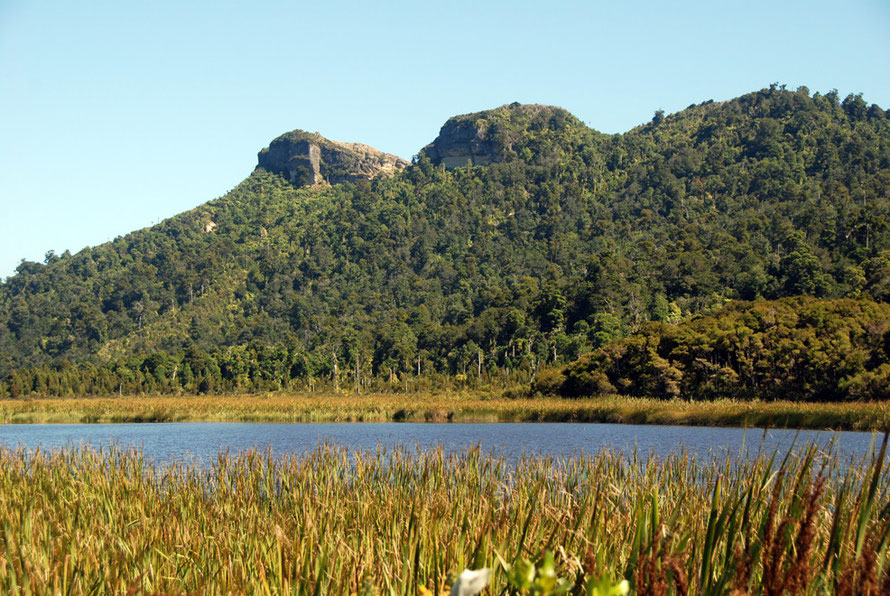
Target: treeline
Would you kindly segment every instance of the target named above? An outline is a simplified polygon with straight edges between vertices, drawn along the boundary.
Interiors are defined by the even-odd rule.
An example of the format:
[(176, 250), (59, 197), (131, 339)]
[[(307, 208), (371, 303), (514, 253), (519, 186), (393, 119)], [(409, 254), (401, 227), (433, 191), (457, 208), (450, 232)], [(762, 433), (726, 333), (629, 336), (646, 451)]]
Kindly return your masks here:
[[(602, 135), (562, 112), (542, 109), (519, 118), (509, 106), (473, 115), (475, 129), (489, 128), (503, 148), (501, 163), (447, 170), (423, 156), (396, 177), (316, 189), (296, 189), (280, 176), (259, 169), (228, 195), (154, 226), (76, 254), (48, 254), (44, 264), (25, 262), (0, 287), (0, 379), (30, 371), (86, 367), (107, 371), (140, 355), (181, 359), (190, 348), (209, 355), (261, 345), (329, 364), (305, 377), (333, 379), (334, 353), (342, 370), (358, 368), (369, 378), (415, 375), (418, 357), (434, 374), (471, 376), (522, 370), (527, 379), (544, 364), (560, 364), (640, 329), (649, 321), (672, 322), (717, 308), (730, 299), (772, 299), (793, 295), (890, 299), (890, 120), (883, 110), (853, 95), (846, 98), (773, 87), (724, 103), (707, 102), (652, 121), (623, 135)], [(175, 375), (183, 383), (183, 363)]]
[(890, 399), (890, 304), (854, 299), (828, 300), (798, 297), (774, 301), (732, 302), (711, 316), (698, 316), (677, 325), (650, 322), (628, 338), (619, 339), (561, 369), (546, 371), (533, 384), (534, 391), (573, 397), (604, 393), (613, 393), (660, 398), (712, 399), (719, 398), (807, 401)]
[(158, 352), (136, 355), (112, 362), (73, 364), (67, 361), (15, 370), (0, 380), (0, 398), (57, 397), (76, 396), (233, 394), (290, 391), (350, 392), (354, 393), (476, 389), (505, 389), (526, 383), (537, 368), (535, 356), (527, 352), (499, 366), (489, 362), (480, 350), (452, 354), (452, 360), (440, 363), (420, 355), (413, 361), (403, 362), (403, 366), (393, 366), (391, 361), (375, 362), (373, 357), (363, 362), (347, 347), (332, 353), (305, 352), (293, 345), (252, 342), (248, 345), (221, 348), (208, 352), (192, 346), (174, 353)]

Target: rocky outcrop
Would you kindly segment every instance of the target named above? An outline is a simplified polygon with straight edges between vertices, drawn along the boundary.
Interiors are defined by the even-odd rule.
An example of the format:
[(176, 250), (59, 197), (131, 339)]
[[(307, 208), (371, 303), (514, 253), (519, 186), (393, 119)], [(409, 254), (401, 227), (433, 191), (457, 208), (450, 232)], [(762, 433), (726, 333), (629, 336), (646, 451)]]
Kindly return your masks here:
[(421, 152), (435, 164), (451, 169), (468, 165), (486, 165), (507, 160), (516, 154), (517, 144), (542, 134), (558, 132), (573, 126), (585, 126), (565, 109), (551, 106), (513, 103), (491, 110), (452, 117), (443, 125), (437, 138)]
[(258, 153), (258, 167), (285, 176), (295, 185), (299, 186), (353, 182), (361, 178), (369, 179), (379, 175), (390, 175), (407, 167), (408, 162), (396, 156), (382, 152), (370, 146), (358, 143), (345, 143), (328, 140), (319, 134), (296, 130), (280, 136), (271, 142), (269, 146)]
[(489, 138), (487, 121), (482, 120), (454, 118), (449, 119), (443, 126), (437, 138), (431, 144), (424, 147), (423, 152), (434, 164), (441, 164), (450, 169), (464, 166), (470, 163), (474, 165), (486, 165), (501, 160), (503, 156), (502, 149), (493, 139)]

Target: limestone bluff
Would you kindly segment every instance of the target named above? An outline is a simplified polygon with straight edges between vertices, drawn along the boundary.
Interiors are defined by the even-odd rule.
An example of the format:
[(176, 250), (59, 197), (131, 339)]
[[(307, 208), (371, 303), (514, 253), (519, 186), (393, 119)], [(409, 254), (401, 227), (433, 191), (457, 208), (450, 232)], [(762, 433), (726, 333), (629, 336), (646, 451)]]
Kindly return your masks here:
[[(449, 170), (467, 165), (487, 165), (509, 160), (518, 155), (527, 144), (539, 153), (544, 139), (565, 136), (573, 130), (588, 130), (584, 124), (565, 109), (552, 106), (513, 103), (494, 109), (452, 117), (445, 122), (435, 140), (421, 150), (420, 155)], [(317, 133), (294, 130), (278, 137), (258, 153), (258, 168), (282, 175), (297, 187), (339, 183), (392, 175), (408, 166), (408, 161), (364, 144), (333, 141)]]
[(468, 165), (486, 165), (510, 160), (518, 156), (524, 147), (540, 152), (543, 141), (557, 137), (570, 138), (572, 132), (581, 130), (590, 132), (582, 122), (565, 109), (549, 105), (522, 104), (515, 102), (494, 109), (456, 116), (448, 119), (433, 142), (423, 148), (422, 152), (432, 163), (452, 169)]
[(397, 156), (383, 152), (364, 144), (339, 142), (327, 139), (318, 133), (310, 133), (300, 130), (295, 130), (278, 137), (258, 153), (258, 168), (282, 175), (296, 186), (311, 186), (323, 184), (334, 184), (391, 175), (409, 166), (407, 161)]

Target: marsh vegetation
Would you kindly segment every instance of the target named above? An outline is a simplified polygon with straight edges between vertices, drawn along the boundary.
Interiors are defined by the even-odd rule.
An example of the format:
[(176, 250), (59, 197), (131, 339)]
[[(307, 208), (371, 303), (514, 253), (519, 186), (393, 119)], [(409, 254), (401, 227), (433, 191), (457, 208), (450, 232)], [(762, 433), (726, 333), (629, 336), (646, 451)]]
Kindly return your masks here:
[(890, 404), (883, 402), (817, 403), (722, 400), (702, 402), (609, 396), (579, 399), (565, 399), (556, 397), (512, 398), (479, 392), (448, 393), (386, 394), (359, 395), (318, 393), (223, 396), (168, 396), (85, 398), (49, 398), (0, 400), (0, 423), (68, 423), (173, 422), (197, 421), (222, 422), (598, 422), (614, 423), (806, 428), (845, 430), (883, 430), (890, 422)]
[(764, 454), (744, 460), (702, 459), (683, 453), (662, 457), (622, 456), (608, 452), (566, 459), (531, 457), (513, 463), (476, 449), (450, 454), (439, 451), (350, 451), (325, 445), (305, 455), (279, 456), (257, 452), (218, 456), (209, 469), (186, 464), (154, 465), (136, 451), (75, 449), (47, 452), (0, 450), (0, 590), (42, 593), (247, 593), (412, 594), (444, 591), (464, 568), (490, 567), (493, 594), (505, 589), (518, 570), (545, 569), (578, 594), (588, 582), (627, 580), (635, 593), (769, 594), (792, 593), (877, 593), (890, 587), (886, 571), (890, 477), (882, 471), (887, 439), (877, 455), (850, 463), (810, 447), (787, 456)]

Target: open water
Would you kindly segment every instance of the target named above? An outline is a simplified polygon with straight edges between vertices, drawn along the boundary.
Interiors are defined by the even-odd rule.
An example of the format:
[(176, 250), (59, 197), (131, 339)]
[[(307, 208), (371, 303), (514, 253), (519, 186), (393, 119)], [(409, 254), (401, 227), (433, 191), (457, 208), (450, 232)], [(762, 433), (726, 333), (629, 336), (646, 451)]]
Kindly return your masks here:
[(859, 458), (867, 455), (872, 445), (879, 446), (882, 437), (874, 433), (811, 431), (742, 429), (734, 428), (603, 424), (521, 423), (426, 424), (422, 423), (322, 423), (300, 424), (238, 423), (144, 423), (140, 424), (58, 424), (0, 425), (0, 446), (49, 449), (77, 446), (138, 448), (152, 461), (208, 462), (221, 452), (236, 453), (252, 449), (271, 450), (274, 454), (303, 453), (328, 444), (359, 450), (404, 447), (410, 450), (441, 447), (446, 451), (458, 451), (478, 446), (486, 453), (500, 454), (511, 460), (525, 454), (560, 456), (594, 454), (605, 449), (629, 454), (662, 455), (685, 450), (703, 456), (753, 454), (760, 450), (770, 453), (815, 444), (826, 450), (830, 448), (842, 459)]

